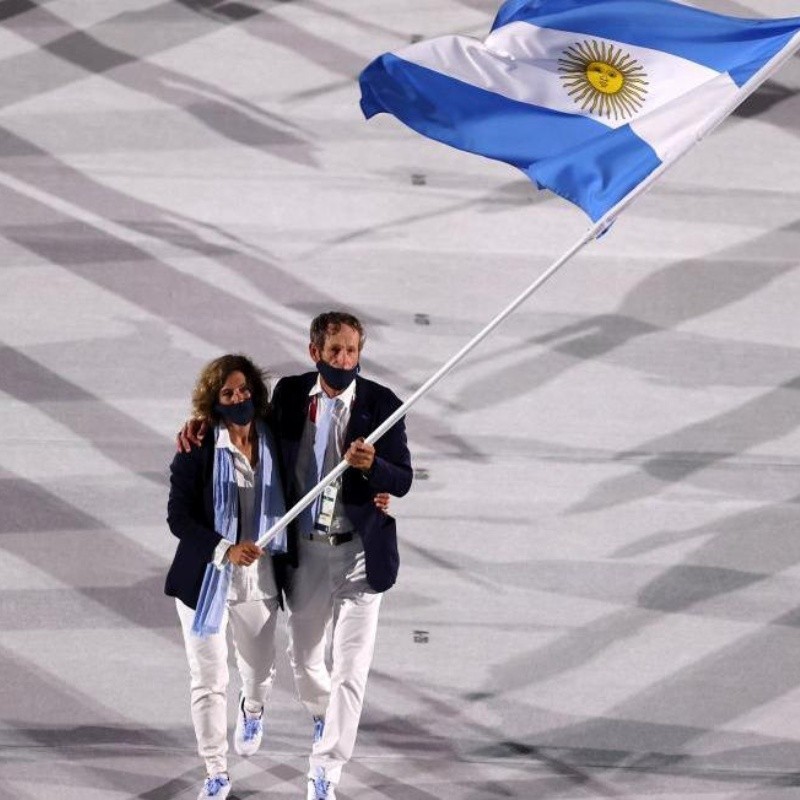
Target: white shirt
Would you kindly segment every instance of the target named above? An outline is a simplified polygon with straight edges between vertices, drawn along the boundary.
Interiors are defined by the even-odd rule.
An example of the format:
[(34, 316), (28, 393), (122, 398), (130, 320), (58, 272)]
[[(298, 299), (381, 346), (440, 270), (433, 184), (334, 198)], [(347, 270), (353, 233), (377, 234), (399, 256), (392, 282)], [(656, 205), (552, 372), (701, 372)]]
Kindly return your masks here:
[[(319, 374), (315, 383), (309, 393), (312, 404), (316, 403), (316, 414), (314, 419), (319, 419), (327, 406), (338, 401), (342, 403), (342, 408), (336, 423), (336, 463), (341, 462), (346, 432), (350, 422), (351, 410), (356, 394), (356, 380), (352, 381), (344, 391), (331, 399), (322, 388)], [(304, 496), (313, 486), (306, 486), (309, 463), (314, 460), (314, 444), (316, 425), (309, 415), (306, 420), (301, 438), (295, 472), (295, 482), (298, 493)], [(345, 514), (340, 491), (336, 503), (330, 530), (331, 534), (352, 531), (354, 526)], [(341, 476), (337, 482), (341, 486)]]
[[(270, 555), (266, 553), (250, 566), (233, 566), (228, 596), (228, 602), (239, 602), (272, 598), (278, 595)], [(226, 449), (232, 454), (238, 491), (240, 527), (240, 532), (249, 532), (253, 530), (255, 505), (255, 471), (246, 457), (231, 441), (228, 430), (221, 425), (215, 447)], [(227, 551), (232, 543), (224, 538), (216, 547), (213, 560), (214, 565), (221, 569), (227, 562)], [(245, 540), (251, 537), (240, 535), (240, 540)]]

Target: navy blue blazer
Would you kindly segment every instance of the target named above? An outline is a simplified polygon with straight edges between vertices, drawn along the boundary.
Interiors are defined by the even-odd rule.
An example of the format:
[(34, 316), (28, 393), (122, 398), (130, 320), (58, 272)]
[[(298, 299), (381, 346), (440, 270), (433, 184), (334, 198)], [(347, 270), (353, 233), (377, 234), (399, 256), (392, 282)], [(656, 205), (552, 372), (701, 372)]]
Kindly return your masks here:
[[(212, 561), (215, 549), (223, 537), (214, 530), (213, 490), (214, 432), (211, 426), (199, 447), (193, 447), (189, 453), (177, 452), (170, 467), (170, 489), (167, 510), (167, 521), (171, 531), (179, 540), (174, 558), (166, 577), (165, 590), (166, 595), (179, 598), (183, 603), (192, 608), (196, 607), (206, 567)], [(280, 562), (285, 556), (271, 556), (277, 587), (282, 588), (285, 565)], [(271, 558), (266, 553), (263, 558)]]
[[(342, 476), (342, 497), (345, 512), (363, 541), (365, 556), (367, 581), (375, 591), (384, 592), (395, 583), (399, 566), (396, 526), (394, 518), (374, 507), (373, 498), (376, 493), (387, 492), (398, 497), (406, 494), (411, 486), (413, 475), (404, 422), (402, 418), (375, 443), (376, 457), (368, 473), (352, 468), (347, 469)], [(300, 443), (310, 404), (309, 393), (317, 378), (317, 371), (281, 379), (275, 388), (272, 400), (273, 428), (278, 438), (284, 474), (288, 478), (287, 505), (293, 505), (299, 498), (294, 486), (294, 478)], [(345, 448), (357, 438), (368, 436), (402, 404), (391, 390), (375, 382), (357, 376), (355, 398), (345, 439)], [(289, 552), (296, 553), (297, 526), (292, 522), (289, 539), (295, 541)]]

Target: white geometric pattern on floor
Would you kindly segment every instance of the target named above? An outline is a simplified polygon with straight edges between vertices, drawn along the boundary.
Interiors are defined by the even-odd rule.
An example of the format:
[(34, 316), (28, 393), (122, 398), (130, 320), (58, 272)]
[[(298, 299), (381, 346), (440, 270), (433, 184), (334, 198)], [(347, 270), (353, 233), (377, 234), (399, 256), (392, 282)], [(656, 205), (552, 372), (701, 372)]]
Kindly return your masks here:
[[(363, 370), (406, 397), (587, 229), (580, 211), (534, 187), (515, 170), (426, 140), (386, 116), (362, 120), (355, 76), (373, 57), (415, 38), (450, 33), (484, 36), (498, 4), (484, 0), (103, 0), (3, 0), (0, 31), (0, 407), (5, 424), (0, 461), (0, 744), (1, 796), (23, 800), (194, 799), (203, 778), (189, 715), (187, 669), (174, 608), (161, 589), (175, 543), (165, 525), (168, 464), (198, 368), (221, 351), (246, 351), (277, 376), (308, 368), (307, 323), (317, 311), (349, 306), (368, 324)], [(357, 751), (337, 793), (341, 800), (491, 800), (495, 798), (792, 798), (800, 790), (800, 61), (797, 57), (624, 214), (611, 231), (568, 265), (410, 412), (408, 424), (417, 477), (409, 497), (396, 501), (402, 563), (398, 585), (387, 594)], [(234, 800), (301, 798), (312, 725), (294, 699), (284, 656), (260, 754), (248, 761), (231, 756)], [(800, 15), (796, 0), (697, 0), (706, 9), (741, 15)]]

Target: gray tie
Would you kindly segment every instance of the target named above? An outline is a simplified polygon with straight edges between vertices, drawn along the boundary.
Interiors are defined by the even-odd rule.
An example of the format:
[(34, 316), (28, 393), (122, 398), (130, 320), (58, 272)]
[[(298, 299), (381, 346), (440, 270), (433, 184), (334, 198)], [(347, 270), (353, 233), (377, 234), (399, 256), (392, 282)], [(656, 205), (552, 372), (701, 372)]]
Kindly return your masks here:
[[(343, 402), (338, 398), (324, 402), (320, 396), (319, 401), (316, 432), (314, 444), (314, 457), (309, 465), (310, 469), (306, 489), (310, 490), (320, 480), (339, 464), (337, 427), (340, 421), (344, 406)], [(309, 531), (313, 529), (314, 521), (319, 515), (322, 499), (320, 494), (302, 514), (300, 518), (301, 531)], [(322, 450), (323, 441), (325, 445), (324, 454)]]
[(323, 474), (327, 474), (337, 466), (341, 459), (339, 443), (339, 431), (344, 411), (344, 404), (341, 398), (337, 397), (332, 400), (331, 419), (330, 427), (328, 433), (328, 439), (324, 459)]

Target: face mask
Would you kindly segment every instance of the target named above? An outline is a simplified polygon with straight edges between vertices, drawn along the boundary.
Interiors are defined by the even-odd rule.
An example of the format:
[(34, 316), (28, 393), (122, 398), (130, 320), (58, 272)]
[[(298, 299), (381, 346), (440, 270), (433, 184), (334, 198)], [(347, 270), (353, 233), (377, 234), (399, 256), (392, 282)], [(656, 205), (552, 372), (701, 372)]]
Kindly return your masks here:
[(360, 365), (357, 364), (354, 368), (348, 370), (332, 366), (322, 361), (318, 361), (316, 364), (317, 369), (323, 380), (333, 389), (337, 391), (343, 390), (352, 382), (360, 370)]
[(228, 405), (224, 405), (217, 403), (214, 407), (215, 412), (225, 421), (241, 426), (246, 425), (251, 422), (255, 414), (255, 408), (251, 397), (239, 403)]

